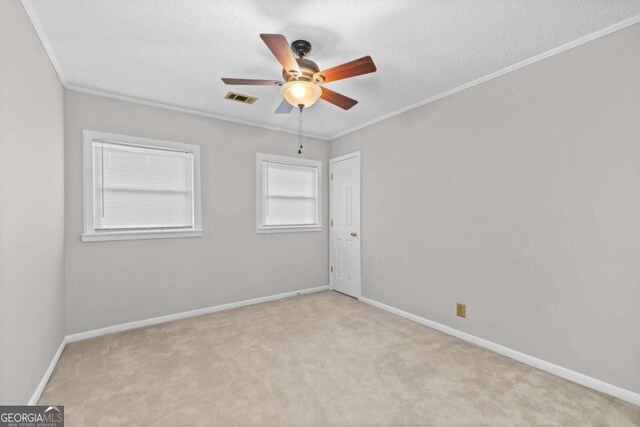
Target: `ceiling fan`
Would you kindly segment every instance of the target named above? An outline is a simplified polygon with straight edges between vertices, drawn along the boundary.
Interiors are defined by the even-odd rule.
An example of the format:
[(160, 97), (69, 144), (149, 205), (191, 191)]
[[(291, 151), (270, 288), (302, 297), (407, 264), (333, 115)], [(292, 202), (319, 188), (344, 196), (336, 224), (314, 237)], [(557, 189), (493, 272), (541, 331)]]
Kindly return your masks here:
[[(280, 91), (284, 99), (276, 110), (276, 114), (285, 114), (290, 113), (294, 106), (303, 109), (311, 106), (320, 98), (321, 98), (347, 111), (359, 102), (320, 85), (322, 84), (374, 72), (378, 70), (369, 55), (328, 69), (320, 70), (316, 63), (305, 58), (311, 50), (311, 44), (305, 40), (295, 40), (290, 47), (285, 37), (280, 34), (262, 34), (260, 37), (283, 67), (282, 74), (284, 81), (252, 79), (222, 78), (223, 83), (230, 85), (274, 85), (280, 87)], [(293, 57), (295, 52), (298, 58)]]

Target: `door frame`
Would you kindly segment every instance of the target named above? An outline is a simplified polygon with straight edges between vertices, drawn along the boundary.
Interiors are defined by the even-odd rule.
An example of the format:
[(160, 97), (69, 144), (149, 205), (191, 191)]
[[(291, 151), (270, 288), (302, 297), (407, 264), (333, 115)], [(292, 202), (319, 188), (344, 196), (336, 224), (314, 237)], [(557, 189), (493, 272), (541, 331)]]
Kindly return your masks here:
[(357, 201), (359, 205), (359, 211), (357, 229), (358, 236), (359, 262), (359, 278), (356, 299), (360, 299), (362, 295), (362, 236), (361, 232), (362, 226), (362, 170), (361, 151), (360, 150), (329, 159), (329, 222), (329, 263), (328, 267), (329, 275), (329, 288), (334, 291), (333, 274), (331, 270), (334, 254), (332, 242), (333, 227), (332, 223), (333, 195), (333, 165), (338, 162), (351, 158), (356, 158), (358, 170), (357, 172), (358, 184)]

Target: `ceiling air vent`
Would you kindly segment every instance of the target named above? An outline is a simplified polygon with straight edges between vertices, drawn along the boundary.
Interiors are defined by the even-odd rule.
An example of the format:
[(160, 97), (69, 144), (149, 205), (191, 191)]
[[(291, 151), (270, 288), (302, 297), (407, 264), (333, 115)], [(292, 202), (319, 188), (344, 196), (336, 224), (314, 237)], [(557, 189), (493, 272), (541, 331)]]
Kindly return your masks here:
[(235, 101), (247, 104), (253, 104), (257, 99), (258, 98), (254, 97), (234, 92), (228, 92), (224, 99), (226, 99)]

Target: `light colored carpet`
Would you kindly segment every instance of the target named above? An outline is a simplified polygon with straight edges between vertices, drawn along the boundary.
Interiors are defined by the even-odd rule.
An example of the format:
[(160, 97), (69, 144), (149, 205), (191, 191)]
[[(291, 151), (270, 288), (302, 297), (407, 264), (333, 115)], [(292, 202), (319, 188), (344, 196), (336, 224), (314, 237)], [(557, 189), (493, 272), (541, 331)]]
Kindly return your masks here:
[(296, 426), (376, 426), (425, 425), (509, 426), (544, 425), (571, 426), (619, 426), (640, 425), (640, 408), (556, 377), (336, 293), (326, 291), (105, 336), (68, 345), (42, 397), (39, 404), (64, 404), (68, 426), (262, 426), (273, 425)]

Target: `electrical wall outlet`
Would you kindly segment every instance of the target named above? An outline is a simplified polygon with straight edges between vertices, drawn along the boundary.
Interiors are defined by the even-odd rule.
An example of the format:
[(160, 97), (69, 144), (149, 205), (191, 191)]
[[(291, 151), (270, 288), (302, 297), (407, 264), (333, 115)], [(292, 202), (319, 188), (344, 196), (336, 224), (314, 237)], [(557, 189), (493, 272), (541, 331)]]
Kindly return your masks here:
[(456, 308), (456, 312), (457, 316), (464, 318), (466, 318), (466, 306), (465, 304), (457, 303)]

